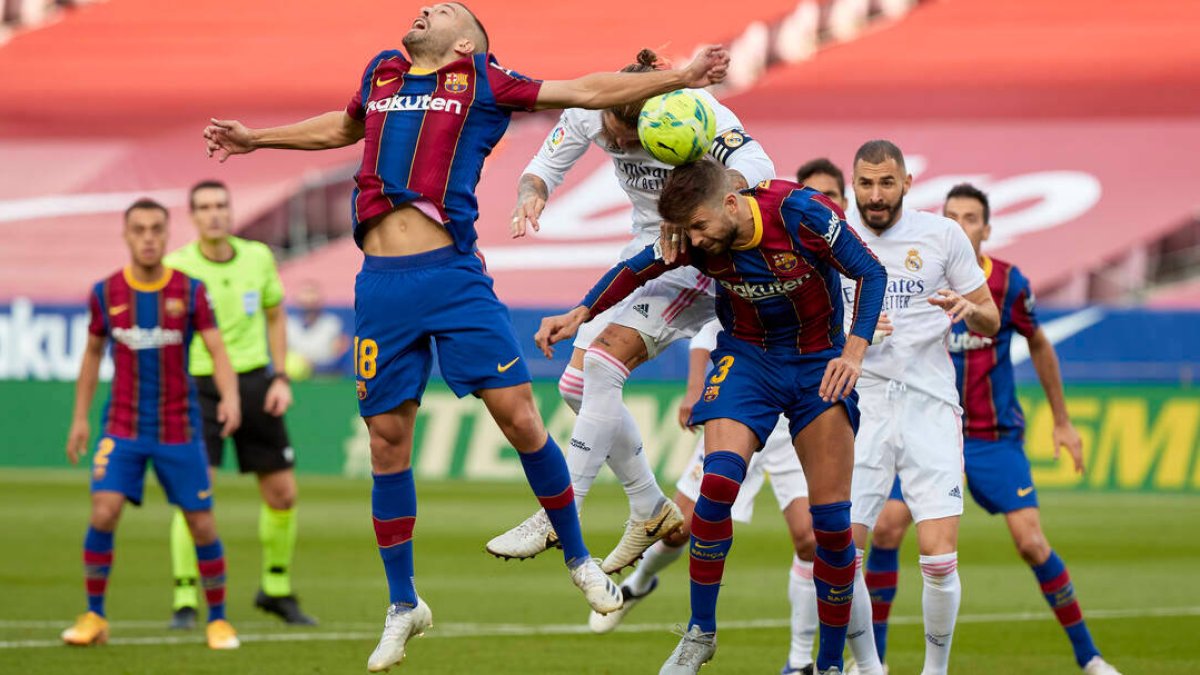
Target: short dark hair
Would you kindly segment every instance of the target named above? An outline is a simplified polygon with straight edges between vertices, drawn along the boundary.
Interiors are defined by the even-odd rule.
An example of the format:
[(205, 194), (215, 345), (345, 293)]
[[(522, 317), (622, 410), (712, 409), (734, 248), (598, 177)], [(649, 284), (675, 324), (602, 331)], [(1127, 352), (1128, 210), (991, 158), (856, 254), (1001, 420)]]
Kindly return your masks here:
[(864, 161), (870, 164), (880, 164), (890, 159), (894, 159), (901, 168), (905, 168), (905, 162), (901, 150), (891, 141), (880, 139), (866, 141), (857, 151), (854, 158), (855, 166), (860, 161)]
[[(622, 68), (620, 72), (625, 73), (639, 73), (662, 69), (666, 65), (655, 52), (649, 49), (641, 49), (635, 58), (635, 62)], [(607, 108), (621, 123), (630, 128), (636, 128), (640, 113), (647, 99), (641, 99)]]
[(148, 197), (144, 197), (136, 200), (124, 211), (123, 220), (127, 222), (131, 213), (136, 210), (156, 210), (161, 211), (164, 215), (165, 219), (169, 221), (169, 211), (164, 205), (157, 201)]
[(199, 191), (205, 189), (219, 189), (224, 190), (228, 193), (228, 188), (226, 184), (216, 179), (206, 179), (195, 184), (190, 188), (188, 200), (189, 204), (189, 210), (195, 210), (194, 195)]
[(729, 179), (724, 166), (708, 158), (703, 159), (676, 167), (668, 176), (658, 202), (659, 217), (668, 222), (682, 225), (688, 223), (697, 208), (717, 196), (723, 196), (729, 189)]
[(844, 175), (841, 169), (829, 159), (824, 157), (820, 157), (811, 160), (800, 166), (797, 170), (797, 182), (804, 183), (811, 177), (819, 174), (828, 175), (834, 178), (837, 184), (839, 192), (844, 196), (845, 194), (845, 186)]
[(980, 189), (969, 183), (961, 183), (952, 187), (946, 195), (946, 202), (951, 198), (967, 198), (974, 199), (981, 203), (983, 210), (983, 220), (984, 224), (990, 224), (990, 205), (987, 195)]
[(482, 36), (482, 45), (476, 45), (476, 53), (488, 53), (490, 46), (490, 41), (487, 32), (479, 18), (462, 2), (454, 2), (464, 9), (470, 18), (475, 27)]

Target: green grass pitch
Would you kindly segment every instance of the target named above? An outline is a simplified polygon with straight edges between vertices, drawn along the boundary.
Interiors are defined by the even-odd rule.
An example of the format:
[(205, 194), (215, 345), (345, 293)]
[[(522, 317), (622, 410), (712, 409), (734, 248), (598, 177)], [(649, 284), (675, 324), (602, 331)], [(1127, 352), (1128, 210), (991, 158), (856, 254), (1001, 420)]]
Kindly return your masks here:
[[(183, 635), (164, 630), (172, 599), (167, 544), (168, 511), (158, 488), (149, 480), (146, 507), (127, 510), (117, 538), (108, 605), (114, 644), (85, 650), (57, 645), (57, 635), (84, 606), (80, 551), (88, 504), (85, 471), (2, 470), (0, 478), (0, 673), (362, 673), (382, 623), (387, 591), (369, 522), (369, 482), (302, 476), (295, 586), (306, 608), (323, 621), (316, 629), (288, 629), (251, 608), (258, 575), (257, 494), (252, 480), (222, 474), (217, 487), (217, 515), (229, 562), (229, 612), (245, 643), (238, 652), (214, 653), (203, 647), (201, 631)], [(656, 594), (628, 616), (629, 630), (599, 637), (587, 634), (585, 601), (570, 583), (557, 550), (527, 563), (496, 561), (483, 552), (484, 541), (528, 515), (537, 505), (524, 485), (435, 483), (418, 485), (420, 509), (416, 532), (417, 586), (434, 611), (435, 626), (410, 645), (408, 659), (396, 673), (655, 673), (676, 642), (668, 627), (687, 618), (686, 560), (668, 570)], [(1071, 570), (1083, 607), (1101, 651), (1127, 675), (1200, 673), (1200, 539), (1200, 498), (1189, 496), (1052, 493), (1042, 495), (1045, 530)], [(1076, 673), (1067, 641), (1044, 603), (1031, 574), (1015, 555), (1002, 522), (969, 505), (959, 547), (964, 596), (952, 660), (952, 673)], [(762, 494), (752, 526), (739, 526), (722, 588), (720, 649), (704, 673), (777, 673), (785, 660), (788, 640), (786, 582), (791, 550), (771, 495)], [(924, 653), (919, 618), (920, 580), (912, 537), (905, 545), (888, 659), (893, 675), (918, 674)], [(585, 533), (594, 555), (604, 555), (618, 537), (626, 512), (620, 489), (609, 482), (594, 489), (585, 508)]]

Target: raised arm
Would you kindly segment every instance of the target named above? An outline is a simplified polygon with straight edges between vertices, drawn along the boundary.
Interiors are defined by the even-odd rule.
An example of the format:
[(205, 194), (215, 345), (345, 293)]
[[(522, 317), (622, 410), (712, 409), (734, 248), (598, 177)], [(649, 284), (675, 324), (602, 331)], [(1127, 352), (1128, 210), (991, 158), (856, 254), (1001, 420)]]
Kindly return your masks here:
[(512, 214), (511, 234), (514, 239), (525, 235), (527, 224), (538, 232), (540, 225), (538, 220), (552, 191), (561, 185), (567, 173), (585, 154), (592, 141), (594, 132), (584, 115), (591, 115), (578, 110), (566, 110), (525, 168), (519, 181), (517, 203)]
[(540, 109), (573, 108), (601, 109), (654, 96), (683, 88), (700, 88), (720, 82), (725, 78), (730, 56), (722, 46), (707, 46), (686, 68), (638, 73), (594, 73), (571, 80), (546, 81), (541, 86), (535, 108)]
[(290, 125), (261, 129), (252, 129), (235, 120), (222, 120), (212, 119), (204, 131), (207, 154), (223, 162), (231, 155), (244, 154), (263, 148), (307, 150), (322, 150), (342, 147), (354, 144), (363, 138), (364, 130), (363, 123), (343, 111), (332, 111)]

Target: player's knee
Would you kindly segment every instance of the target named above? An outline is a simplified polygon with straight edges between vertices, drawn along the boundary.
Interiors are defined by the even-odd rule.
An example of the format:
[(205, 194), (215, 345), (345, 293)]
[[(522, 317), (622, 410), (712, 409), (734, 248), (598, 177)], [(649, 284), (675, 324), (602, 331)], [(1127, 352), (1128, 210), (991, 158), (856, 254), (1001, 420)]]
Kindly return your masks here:
[(102, 503), (93, 504), (90, 522), (91, 527), (99, 531), (110, 532), (114, 530), (119, 520), (121, 509), (120, 504)]
[(502, 418), (496, 419), (498, 425), (504, 435), (514, 447), (523, 452), (531, 452), (536, 451), (544, 445), (546, 440), (546, 433), (542, 420), (535, 407), (531, 405), (521, 405)]
[(184, 514), (190, 532), (195, 543), (201, 546), (208, 545), (214, 542), (217, 538), (215, 520), (211, 511), (185, 511)]
[(880, 521), (876, 526), (872, 533), (872, 545), (882, 548), (891, 549), (899, 548), (907, 530), (907, 524), (902, 522), (884, 522)]
[(289, 510), (295, 506), (297, 495), (297, 487), (294, 475), (291, 470), (284, 470), (260, 476), (260, 490), (265, 504), (270, 508), (276, 510)]
[(792, 533), (793, 542), (795, 551), (801, 560), (807, 561), (811, 561), (815, 558), (816, 540), (814, 533), (810, 529), (806, 531)]
[(1020, 556), (1027, 564), (1035, 566), (1044, 563), (1050, 553), (1050, 545), (1039, 529), (1031, 532), (1024, 532), (1014, 536), (1014, 542)]

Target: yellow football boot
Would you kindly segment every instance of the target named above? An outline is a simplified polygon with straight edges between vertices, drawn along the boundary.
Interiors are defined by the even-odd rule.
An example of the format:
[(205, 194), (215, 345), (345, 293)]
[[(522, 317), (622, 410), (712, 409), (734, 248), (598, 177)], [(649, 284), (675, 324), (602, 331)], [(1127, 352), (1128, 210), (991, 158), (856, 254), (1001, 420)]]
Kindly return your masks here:
[(108, 639), (108, 623), (105, 618), (94, 612), (90, 611), (78, 617), (74, 625), (62, 632), (61, 637), (66, 644), (74, 646), (86, 646), (106, 643)]

